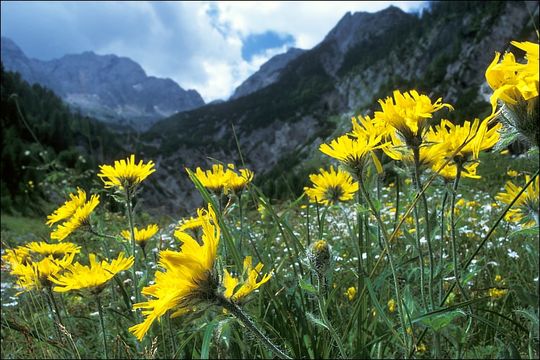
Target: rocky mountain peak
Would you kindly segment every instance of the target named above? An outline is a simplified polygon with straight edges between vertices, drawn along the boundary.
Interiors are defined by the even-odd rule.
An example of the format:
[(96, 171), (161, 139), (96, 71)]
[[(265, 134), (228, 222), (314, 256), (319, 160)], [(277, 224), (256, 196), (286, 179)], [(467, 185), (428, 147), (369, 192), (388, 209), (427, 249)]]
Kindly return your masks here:
[(298, 48), (290, 48), (284, 53), (276, 55), (270, 59), (260, 67), (260, 69), (243, 82), (240, 86), (236, 88), (230, 99), (236, 99), (247, 95), (257, 91), (274, 83), (278, 80), (282, 73), (282, 70), (292, 61), (306, 51)]
[(344, 53), (362, 41), (374, 36), (376, 36), (386, 31), (389, 27), (415, 16), (404, 12), (396, 6), (390, 6), (389, 7), (376, 13), (360, 12), (351, 13), (347, 12), (340, 20), (332, 30), (328, 34), (322, 42), (335, 41), (339, 48), (340, 52)]
[(158, 120), (173, 114), (203, 106), (204, 102), (199, 93), (194, 90), (185, 90), (172, 80), (148, 76), (140, 65), (131, 59), (111, 54), (101, 55), (88, 51), (78, 54), (69, 54), (57, 59), (46, 61), (28, 58), (12, 40), (2, 37), (1, 57), (6, 70), (19, 72), (23, 79), (31, 83), (38, 83), (51, 89), (67, 103), (84, 114), (112, 123), (132, 126), (138, 129), (146, 129)]

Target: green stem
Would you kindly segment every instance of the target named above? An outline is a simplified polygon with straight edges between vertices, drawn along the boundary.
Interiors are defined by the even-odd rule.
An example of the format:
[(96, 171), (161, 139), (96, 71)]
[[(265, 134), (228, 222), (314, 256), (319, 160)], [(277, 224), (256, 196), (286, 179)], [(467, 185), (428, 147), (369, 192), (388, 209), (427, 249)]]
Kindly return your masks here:
[(459, 289), (465, 300), (468, 300), (468, 297), (461, 283), (460, 278), (459, 264), (457, 254), (457, 246), (455, 226), (455, 207), (457, 190), (461, 175), (461, 167), (458, 163), (456, 177), (454, 181), (452, 192), (451, 203), (451, 232), (452, 252), (454, 271), (455, 280)]
[(103, 341), (105, 359), (109, 359), (108, 355), (107, 344), (105, 328), (103, 314), (101, 300), (99, 295), (97, 295), (96, 298), (98, 310), (100, 321), (102, 331)]
[(342, 342), (334, 328), (327, 318), (326, 314), (325, 297), (324, 293), (321, 294), (321, 280), (319, 275), (318, 278), (318, 285), (320, 295), (317, 297), (320, 315), (323, 322), (329, 331), (332, 337), (336, 343), (338, 347), (340, 354), (343, 359), (347, 358), (346, 354), (345, 349)]
[(416, 232), (415, 230), (416, 245), (418, 253), (420, 269), (420, 282), (421, 298), (424, 309), (428, 307), (426, 305), (425, 294), (424, 266), (423, 251), (422, 253), (420, 238), (421, 238), (420, 231), (419, 217), (417, 204), (415, 204), (413, 210)]
[[(419, 147), (414, 150), (415, 154), (415, 181), (417, 185), (417, 189), (422, 201), (424, 216), (425, 223), (424, 234), (427, 244), (428, 248), (429, 260), (429, 280), (428, 291), (431, 310), (435, 309), (434, 308), (433, 281), (434, 283), (434, 259), (432, 246), (431, 241), (431, 230), (430, 226), (429, 217), (428, 206), (426, 197), (425, 192), (422, 192), (422, 185), (420, 175), (420, 168)], [(417, 227), (417, 233), (419, 230)]]
[(439, 263), (439, 267), (440, 271), (439, 280), (439, 296), (438, 300), (441, 304), (443, 293), (443, 278), (442, 274), (443, 264), (443, 253), (445, 246), (445, 236), (444, 238), (445, 230), (445, 224), (444, 220), (445, 216), (445, 208), (448, 197), (448, 191), (445, 191), (442, 202), (441, 209), (440, 217), (441, 221), (440, 234), (440, 240)]
[(136, 303), (140, 302), (140, 296), (138, 290), (138, 284), (136, 272), (136, 244), (134, 230), (133, 218), (132, 197), (132, 193), (130, 189), (126, 189), (126, 197), (127, 215), (129, 224), (131, 241), (132, 249), (132, 255), (135, 259), (132, 269), (133, 286), (134, 288)]
[(261, 332), (253, 322), (243, 311), (239, 306), (225, 298), (220, 294), (216, 295), (217, 304), (224, 308), (228, 311), (244, 324), (260, 342), (264, 345), (281, 359), (291, 359), (291, 357), (278, 348), (272, 341)]
[[(395, 268), (392, 256), (391, 257), (387, 230), (381, 218), (377, 214), (376, 209), (371, 200), (365, 188), (364, 182), (359, 178), (359, 182), (361, 193), (362, 193), (372, 212), (375, 216), (376, 220), (379, 225), (381, 229), (383, 239), (386, 251), (386, 255), (391, 269), (394, 285), (394, 290), (398, 307), (398, 312), (400, 320), (404, 338), (404, 344), (408, 344), (406, 336), (406, 330), (404, 317), (400, 292)], [(408, 349), (405, 349), (404, 355), (405, 359), (408, 353)]]

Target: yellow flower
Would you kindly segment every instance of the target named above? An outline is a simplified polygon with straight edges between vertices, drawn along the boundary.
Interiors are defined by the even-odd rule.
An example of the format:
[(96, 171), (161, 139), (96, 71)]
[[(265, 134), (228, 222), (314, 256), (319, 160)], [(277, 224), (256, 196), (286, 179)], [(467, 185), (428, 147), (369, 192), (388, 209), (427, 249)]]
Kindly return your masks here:
[(145, 165), (141, 159), (137, 165), (135, 162), (135, 156), (133, 153), (128, 159), (124, 160), (124, 159), (114, 162), (114, 166), (108, 165), (100, 165), (101, 172), (98, 175), (104, 183), (105, 188), (116, 187), (121, 190), (131, 190), (133, 189), (155, 171), (153, 161), (149, 161)]
[(311, 202), (315, 203), (317, 202), (326, 205), (331, 205), (339, 201), (347, 201), (353, 199), (354, 193), (358, 191), (358, 183), (354, 181), (348, 173), (340, 170), (337, 171), (331, 166), (329, 171), (325, 171), (324, 169), (320, 169), (320, 174), (312, 174), (309, 176), (311, 181), (314, 185), (313, 187), (304, 187), (304, 191), (308, 196)]
[(382, 111), (375, 112), (375, 118), (380, 119), (397, 130), (405, 140), (408, 146), (419, 146), (424, 133), (428, 127), (427, 119), (431, 119), (433, 113), (445, 107), (453, 110), (452, 106), (442, 102), (441, 97), (432, 103), (430, 98), (426, 95), (420, 94), (415, 90), (411, 90), (402, 94), (399, 90), (394, 90), (393, 97), (388, 97), (384, 100), (379, 100)]
[(487, 69), (485, 74), (487, 82), (494, 91), (490, 99), (492, 106), (492, 113), (496, 112), (497, 100), (501, 100), (505, 103), (511, 105), (515, 105), (520, 102), (527, 101), (539, 96), (539, 72), (538, 68), (539, 58), (539, 45), (531, 42), (521, 42), (512, 41), (511, 44), (527, 52), (526, 53), (527, 64), (517, 63), (512, 53), (506, 53), (500, 63), (499, 61), (501, 54), (497, 52), (494, 59)]
[(497, 299), (502, 297), (508, 293), (508, 291), (507, 289), (503, 289), (491, 288), (488, 291), (488, 296), (492, 298), (493, 299)]
[(6, 249), (5, 253), (2, 257), (2, 261), (8, 264), (12, 271), (17, 265), (24, 265), (28, 264), (31, 260), (30, 250), (25, 246), (20, 246), (13, 249)]
[(397, 304), (395, 300), (393, 298), (389, 300), (387, 304), (389, 311), (392, 313), (396, 311)]
[(223, 294), (227, 298), (235, 302), (239, 301), (257, 289), (271, 278), (273, 274), (265, 274), (260, 281), (256, 281), (263, 267), (263, 263), (258, 263), (254, 269), (252, 266), (252, 257), (247, 255), (244, 261), (244, 273), (248, 274), (247, 280), (243, 282), (238, 290), (234, 291), (239, 282), (239, 280), (231, 276), (226, 269), (224, 272), (224, 284), (225, 290)]
[(159, 263), (164, 270), (155, 272), (155, 283), (142, 289), (142, 294), (153, 298), (145, 302), (134, 304), (134, 308), (141, 308), (145, 319), (142, 323), (132, 326), (129, 330), (141, 341), (153, 322), (161, 317), (169, 310), (180, 310), (189, 308), (193, 305), (192, 301), (203, 300), (213, 296), (218, 283), (214, 268), (221, 230), (218, 225), (217, 219), (213, 209), (209, 207), (207, 214), (203, 214), (201, 210), (198, 211), (200, 217), (206, 219), (202, 227), (202, 245), (185, 232), (176, 232), (175, 235), (183, 242), (180, 252), (166, 250), (161, 252)]
[[(506, 221), (522, 223), (526, 227), (531, 227), (539, 224), (539, 202), (540, 190), (539, 177), (536, 178), (515, 202), (505, 216)], [(521, 191), (522, 187), (508, 181), (505, 186), (506, 192), (500, 193), (496, 196), (496, 200), (500, 201), (506, 204), (510, 204), (517, 194)], [(530, 181), (530, 175), (525, 175), (525, 182)]]
[(48, 215), (46, 225), (52, 226), (53, 224), (70, 217), (74, 214), (77, 209), (83, 205), (86, 201), (86, 192), (78, 187), (77, 190), (77, 194), (69, 194), (71, 200), (66, 201), (61, 207), (56, 210), (50, 215)]
[(205, 187), (210, 190), (216, 193), (220, 193), (224, 192), (227, 187), (228, 176), (222, 164), (214, 164), (211, 170), (204, 171), (199, 167), (196, 168), (195, 174), (197, 178), (201, 183)]
[(419, 344), (416, 350), (419, 354), (425, 353), (427, 351), (427, 347), (425, 343), (423, 343), (423, 342)]
[(239, 174), (234, 171), (234, 166), (229, 163), (227, 172), (229, 177), (227, 187), (228, 189), (234, 192), (239, 192), (243, 190), (252, 180), (254, 175), (253, 172), (247, 169), (239, 169)]
[(113, 278), (119, 272), (130, 269), (134, 262), (134, 257), (125, 258), (122, 251), (118, 257), (109, 263), (104, 259), (101, 263), (96, 261), (96, 254), (89, 254), (89, 266), (82, 265), (78, 262), (67, 268), (65, 273), (61, 275), (54, 275), (50, 277), (51, 281), (58, 285), (52, 289), (57, 292), (65, 292), (75, 290), (89, 289), (94, 293), (98, 293), (103, 289), (107, 282)]
[(359, 136), (355, 138), (352, 138), (348, 135), (341, 136), (331, 141), (330, 144), (321, 144), (319, 150), (323, 153), (338, 160), (351, 169), (355, 175), (359, 175), (361, 172), (368, 159), (369, 154), (377, 164), (378, 160), (373, 152), (376, 149), (383, 148), (384, 146), (381, 142), (383, 138), (383, 134), (369, 134), (369, 136)]
[(351, 301), (355, 298), (355, 297), (357, 293), (357, 289), (354, 287), (349, 287), (346, 292), (345, 294), (350, 302)]
[[(157, 224), (151, 224), (145, 228), (140, 230), (136, 227), (134, 227), (134, 234), (135, 242), (139, 244), (141, 247), (145, 247), (147, 241), (155, 235), (159, 230)], [(130, 230), (122, 230), (121, 235), (127, 240), (131, 240), (131, 234)]]
[(455, 125), (447, 120), (443, 119), (440, 124), (428, 131), (426, 135), (427, 142), (437, 144), (444, 149), (445, 155), (437, 160), (432, 166), (433, 171), (438, 171), (448, 158), (453, 155), (451, 161), (438, 174), (447, 179), (452, 179), (456, 177), (459, 165), (462, 176), (472, 178), (481, 178), (475, 174), (478, 165), (470, 162), (477, 160), (479, 155), (480, 151), (486, 150), (494, 146), (500, 138), (499, 130), (503, 126), (499, 123), (488, 130), (488, 120), (481, 121), (477, 118), (473, 122), (465, 121), (463, 125)]
[(253, 172), (247, 169), (239, 169), (240, 173), (236, 172), (235, 168), (233, 164), (228, 164), (226, 170), (222, 164), (214, 164), (211, 170), (204, 171), (198, 166), (194, 174), (204, 187), (216, 193), (220, 193), (227, 194), (231, 192), (238, 192), (244, 189), (253, 179)]
[[(437, 163), (447, 155), (448, 149), (438, 143), (427, 142), (419, 146), (419, 165), (421, 168), (430, 167)], [(412, 149), (404, 144), (400, 136), (395, 133), (391, 133), (391, 146), (383, 148), (383, 151), (391, 158), (395, 160), (402, 161), (406, 164), (411, 166), (414, 165), (414, 154)], [(412, 180), (408, 178), (404, 180), (406, 184), (410, 184)]]
[(501, 275), (497, 274), (495, 277), (495, 282), (501, 282), (503, 279)]
[[(447, 180), (455, 179), (457, 175), (457, 165), (450, 163), (443, 168), (439, 171), (439, 170), (446, 160), (442, 159), (432, 165), (432, 170), (436, 172), (437, 170), (440, 176)], [(460, 176), (466, 178), (476, 179), (480, 179), (482, 176), (477, 175), (477, 168), (479, 164), (478, 162), (472, 162), (474, 163), (469, 163), (462, 165), (461, 173)]]
[(45, 242), (31, 242), (25, 246), (33, 253), (39, 254), (45, 257), (51, 255), (55, 258), (65, 254), (72, 253), (76, 254), (80, 252), (80, 247), (72, 243), (65, 243), (49, 244)]
[(511, 177), (516, 177), (520, 174), (517, 171), (513, 170), (508, 170), (507, 173), (508, 176)]
[(65, 240), (64, 239), (80, 227), (89, 225), (89, 217), (92, 212), (99, 203), (99, 195), (92, 195), (89, 201), (83, 205), (77, 208), (73, 215), (68, 220), (64, 222), (55, 229), (51, 234), (51, 238), (59, 241)]
[(17, 285), (23, 289), (23, 292), (35, 289), (41, 289), (42, 287), (51, 285), (51, 277), (59, 273), (70, 266), (74, 258), (75, 254), (73, 251), (72, 253), (66, 254), (62, 259), (55, 259), (50, 256), (46, 257), (40, 261), (35, 262), (31, 262), (25, 265), (21, 264), (15, 266), (11, 273), (18, 277)]

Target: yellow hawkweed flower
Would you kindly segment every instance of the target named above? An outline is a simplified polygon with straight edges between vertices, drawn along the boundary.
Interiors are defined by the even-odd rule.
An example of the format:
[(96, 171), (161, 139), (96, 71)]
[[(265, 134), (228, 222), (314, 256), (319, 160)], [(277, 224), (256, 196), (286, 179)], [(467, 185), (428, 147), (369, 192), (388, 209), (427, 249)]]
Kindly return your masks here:
[(492, 298), (493, 299), (497, 299), (502, 297), (508, 293), (508, 291), (507, 289), (503, 289), (491, 288), (488, 291), (488, 296)]
[(14, 267), (11, 273), (18, 277), (17, 285), (23, 289), (23, 292), (35, 289), (41, 289), (42, 287), (51, 285), (51, 277), (59, 273), (71, 265), (75, 255), (74, 252), (65, 255), (62, 259), (55, 259), (50, 256), (46, 257), (40, 261), (35, 262), (31, 262), (25, 265), (19, 264)]
[(65, 243), (49, 244), (45, 242), (32, 242), (26, 245), (26, 246), (32, 253), (39, 254), (46, 257), (47, 256), (52, 255), (53, 258), (57, 258), (61, 255), (72, 253), (76, 254), (80, 252), (80, 247), (72, 243)]
[(346, 292), (345, 294), (350, 302), (351, 301), (355, 298), (355, 297), (357, 293), (357, 289), (354, 287), (349, 287)]
[(348, 173), (340, 170), (337, 171), (331, 166), (329, 171), (325, 171), (324, 169), (320, 169), (320, 174), (311, 174), (309, 177), (314, 185), (313, 187), (304, 187), (304, 191), (308, 196), (311, 202), (315, 203), (317, 202), (326, 205), (332, 205), (339, 201), (347, 201), (353, 199), (354, 195), (358, 190), (358, 183), (354, 181)]
[[(134, 234), (135, 242), (144, 248), (148, 240), (154, 236), (158, 232), (159, 228), (156, 224), (152, 224), (140, 230), (136, 227), (134, 227)], [(131, 240), (131, 234), (130, 230), (122, 230), (121, 235), (127, 240)]]
[(424, 344), (423, 342), (419, 344), (416, 350), (419, 354), (422, 354), (426, 352), (427, 351), (427, 347), (425, 343)]
[(53, 224), (70, 217), (74, 214), (77, 209), (83, 205), (86, 201), (86, 192), (78, 187), (77, 190), (77, 194), (69, 194), (71, 200), (66, 201), (61, 207), (56, 210), (50, 215), (47, 216), (48, 221), (45, 223), (51, 227)]
[[(436, 172), (437, 170), (439, 175), (448, 181), (454, 179), (457, 175), (457, 165), (450, 163), (443, 168), (439, 171), (439, 170), (446, 160), (442, 159), (432, 165), (432, 170)], [(477, 168), (480, 164), (477, 162), (473, 162), (462, 165), (460, 176), (466, 178), (476, 179), (480, 179), (482, 176), (477, 175)]]
[(214, 297), (218, 282), (214, 268), (221, 231), (218, 225), (217, 219), (213, 209), (209, 207), (207, 214), (203, 214), (201, 210), (198, 211), (199, 216), (206, 219), (202, 227), (202, 245), (185, 232), (176, 232), (175, 235), (183, 242), (180, 252), (166, 250), (161, 252), (159, 263), (164, 270), (155, 272), (155, 284), (146, 287), (141, 291), (145, 295), (152, 298), (145, 302), (134, 304), (134, 308), (141, 308), (145, 319), (142, 323), (132, 326), (129, 330), (141, 341), (153, 322), (161, 317), (169, 310), (179, 310), (191, 307), (194, 302)]
[(234, 166), (231, 164), (228, 165), (229, 169), (227, 170), (228, 176), (228, 181), (227, 188), (232, 191), (237, 193), (243, 190), (252, 180), (254, 175), (253, 172), (247, 169), (239, 169), (239, 174), (234, 171)]
[(392, 313), (396, 311), (397, 306), (397, 302), (392, 298), (387, 302), (388, 310)]
[(64, 239), (80, 227), (89, 225), (89, 217), (92, 212), (99, 203), (99, 195), (92, 195), (89, 201), (83, 205), (78, 208), (75, 212), (69, 219), (58, 226), (51, 234), (51, 238), (59, 241), (65, 240)]
[(433, 113), (445, 107), (453, 110), (452, 106), (442, 102), (442, 98), (437, 99), (434, 104), (427, 95), (420, 94), (415, 90), (411, 90), (402, 94), (399, 90), (394, 90), (393, 97), (388, 97), (384, 100), (379, 100), (382, 111), (375, 112), (375, 118), (382, 120), (387, 124), (395, 128), (404, 138), (407, 145), (419, 146), (423, 136), (428, 127), (427, 119), (432, 118)]
[(108, 165), (100, 165), (101, 172), (98, 175), (104, 183), (105, 188), (117, 187), (118, 189), (123, 190), (127, 189), (131, 190), (147, 178), (151, 174), (155, 172), (153, 160), (148, 162), (145, 165), (141, 159), (137, 165), (135, 162), (135, 156), (133, 153), (128, 159), (124, 160), (124, 159), (114, 162), (114, 166)]
[(323, 153), (338, 160), (351, 169), (354, 175), (360, 175), (361, 172), (368, 159), (369, 154), (377, 164), (378, 160), (373, 153), (373, 150), (381, 148), (385, 146), (382, 142), (384, 134), (370, 134), (367, 136), (358, 136), (361, 134), (356, 132), (357, 138), (352, 138), (348, 135), (341, 136), (331, 141), (330, 144), (321, 144), (319, 150)]
[(28, 264), (31, 260), (30, 250), (25, 246), (20, 246), (13, 249), (7, 249), (2, 257), (2, 261), (8, 264), (11, 270), (12, 271), (16, 266), (20, 265), (24, 265)]
[[(433, 171), (440, 171), (439, 174), (446, 179), (453, 179), (457, 176), (458, 166), (460, 167), (460, 172), (464, 177), (475, 178), (481, 178), (475, 173), (478, 165), (470, 162), (477, 160), (480, 152), (494, 146), (500, 138), (499, 130), (503, 126), (499, 123), (488, 130), (488, 120), (481, 121), (477, 118), (473, 122), (465, 121), (463, 125), (455, 125), (447, 120), (443, 119), (440, 124), (428, 131), (426, 135), (427, 142), (436, 144), (444, 149), (445, 155), (437, 160), (432, 166)], [(451, 155), (453, 155), (451, 161), (447, 163), (446, 167), (440, 170), (441, 167)]]
[(110, 263), (105, 260), (101, 261), (101, 263), (96, 261), (96, 254), (89, 254), (89, 266), (82, 265), (78, 262), (67, 268), (65, 273), (61, 275), (54, 275), (50, 277), (50, 280), (57, 285), (52, 289), (57, 292), (65, 292), (73, 290), (80, 290), (87, 289), (96, 294), (102, 291), (108, 281), (112, 279), (119, 272), (130, 269), (134, 262), (134, 257), (125, 258), (122, 251), (117, 258), (112, 260)]
[[(391, 145), (382, 149), (388, 156), (394, 160), (401, 161), (410, 166), (414, 166), (414, 155), (413, 150), (404, 144), (401, 137), (395, 132), (391, 134)], [(432, 143), (428, 142), (419, 146), (419, 164), (420, 168), (425, 168), (430, 167), (437, 163), (448, 154), (448, 149), (438, 143)], [(405, 181), (406, 185), (412, 183), (411, 179), (407, 178)]]
[(201, 183), (205, 187), (210, 190), (216, 193), (224, 193), (227, 188), (228, 176), (222, 164), (213, 164), (211, 170), (204, 171), (199, 167), (196, 168), (195, 174), (197, 178)]
[(211, 170), (204, 171), (198, 166), (194, 174), (204, 187), (216, 193), (220, 193), (227, 194), (231, 191), (238, 192), (245, 188), (245, 186), (251, 182), (253, 178), (253, 172), (247, 169), (239, 169), (240, 173), (237, 173), (233, 164), (228, 164), (227, 169), (226, 170), (222, 164), (214, 164)]
[(499, 274), (498, 273), (495, 277), (494, 281), (497, 282), (501, 282), (503, 279), (501, 275)]
[[(540, 223), (539, 218), (539, 204), (540, 188), (539, 177), (536, 178), (514, 203), (505, 216), (506, 221), (522, 223), (524, 227), (531, 227)], [(522, 187), (508, 181), (505, 186), (506, 192), (500, 193), (496, 196), (496, 200), (500, 201), (506, 204), (510, 204), (517, 194), (521, 191)], [(526, 174), (525, 179), (526, 184), (530, 180), (530, 176)]]
[(239, 280), (230, 275), (227, 270), (224, 270), (224, 283), (223, 283), (225, 290), (223, 294), (227, 298), (235, 302), (239, 301), (257, 289), (271, 278), (273, 274), (265, 274), (260, 281), (256, 281), (263, 267), (263, 263), (258, 263), (254, 269), (252, 266), (252, 256), (247, 256), (244, 260), (244, 273), (247, 273), (248, 278), (241, 285), (238, 290), (234, 291), (239, 282)]
[(511, 177), (515, 177), (519, 176), (519, 173), (517, 171), (513, 170), (508, 170), (507, 173), (508, 176)]
[(512, 53), (506, 53), (500, 63), (499, 61), (501, 54), (497, 51), (494, 59), (487, 69), (485, 74), (488, 84), (494, 91), (490, 99), (493, 114), (497, 106), (497, 100), (502, 100), (505, 104), (514, 105), (524, 101), (526, 102), (539, 96), (539, 72), (538, 68), (539, 60), (539, 44), (528, 42), (521, 42), (512, 41), (511, 44), (522, 50), (526, 51), (527, 64), (518, 63)]

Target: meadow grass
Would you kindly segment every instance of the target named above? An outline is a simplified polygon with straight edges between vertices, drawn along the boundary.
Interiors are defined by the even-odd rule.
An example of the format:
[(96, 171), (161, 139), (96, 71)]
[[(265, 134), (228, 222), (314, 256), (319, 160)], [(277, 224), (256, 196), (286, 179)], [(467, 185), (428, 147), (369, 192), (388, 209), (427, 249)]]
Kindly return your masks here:
[[(216, 198), (198, 184), (204, 199), (215, 204), (224, 238), (220, 250), (219, 262), (238, 273), (244, 256), (249, 255), (273, 271), (273, 278), (250, 297), (244, 308), (249, 317), (274, 344), (293, 358), (386, 358), (408, 356), (427, 358), (433, 356), (475, 358), (506, 356), (536, 357), (538, 353), (537, 325), (538, 321), (538, 236), (530, 232), (520, 233), (516, 225), (502, 221), (466, 269), (462, 266), (476, 249), (505, 207), (493, 200), (494, 193), (502, 190), (507, 170), (530, 171), (538, 159), (487, 153), (482, 160), (483, 179), (464, 183), (457, 200), (456, 227), (459, 239), (460, 277), (468, 298), (455, 288), (445, 302), (441, 302), (453, 283), (453, 266), (450, 260), (449, 224), (440, 229), (440, 205), (446, 188), (437, 181), (426, 192), (430, 207), (436, 262), (432, 284), (436, 300), (434, 308), (425, 308), (418, 284), (419, 272), (415, 242), (416, 224), (411, 216), (406, 217), (398, 237), (392, 240), (390, 251), (395, 264), (406, 326), (402, 328), (396, 307), (392, 275), (375, 218), (365, 203), (348, 202), (326, 207), (308, 204), (304, 198), (274, 204), (253, 186), (243, 193), (241, 202)], [(205, 311), (176, 318), (165, 317), (153, 326), (141, 344), (126, 330), (139, 321), (131, 308), (134, 299), (127, 271), (115, 279), (100, 296), (104, 309), (104, 324), (109, 358), (271, 358), (274, 354), (233, 317), (214, 305)], [(42, 291), (30, 291), (15, 297), (14, 277), (3, 271), (2, 279), (2, 356), (8, 358), (91, 358), (103, 356), (102, 335), (94, 298), (73, 294), (54, 294), (64, 322), (60, 330)], [(121, 251), (129, 252), (130, 244), (117, 236), (128, 224), (125, 214), (102, 211), (94, 217), (97, 233), (108, 234), (117, 238), (107, 238), (88, 233), (77, 233), (73, 239), (83, 247), (82, 254), (96, 253), (108, 258)], [(402, 180), (401, 204), (396, 218), (396, 182), (383, 186), (377, 199), (374, 176), (367, 181), (367, 187), (386, 226), (392, 230), (414, 198), (415, 191)], [(179, 249), (179, 243), (172, 235), (175, 224), (161, 223), (159, 234), (149, 243), (146, 260), (137, 248), (139, 289), (149, 284), (157, 267), (159, 249)], [(39, 238), (46, 229), (39, 220), (2, 215), (2, 243), (13, 247), (29, 240), (21, 235), (34, 234)], [(322, 272), (313, 266), (313, 245), (323, 239), (329, 246), (330, 257)], [(358, 244), (359, 224), (363, 231), (365, 245), (361, 253)], [(490, 295), (490, 289), (505, 289), (501, 296)], [(135, 224), (142, 225), (138, 220), (149, 216), (135, 216)], [(364, 261), (362, 270), (358, 266), (359, 255)], [(427, 260), (425, 241), (422, 245)]]

